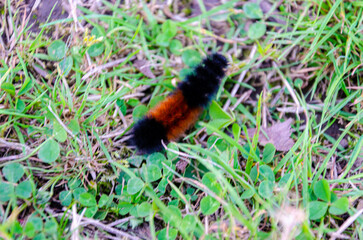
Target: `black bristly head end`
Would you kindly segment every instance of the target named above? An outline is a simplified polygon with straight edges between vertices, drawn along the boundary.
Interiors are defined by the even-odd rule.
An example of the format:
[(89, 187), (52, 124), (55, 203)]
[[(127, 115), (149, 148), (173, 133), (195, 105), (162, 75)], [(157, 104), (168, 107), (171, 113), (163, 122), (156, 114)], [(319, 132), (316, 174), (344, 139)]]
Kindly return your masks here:
[(216, 65), (221, 67), (222, 68), (226, 68), (228, 65), (228, 60), (222, 55), (218, 53), (212, 53), (210, 56), (210, 58), (215, 64)]
[(161, 140), (167, 141), (166, 130), (162, 124), (151, 117), (145, 117), (138, 121), (133, 128), (132, 133), (133, 136), (131, 140), (134, 146), (136, 146), (138, 154), (145, 154), (145, 153), (149, 154), (158, 151), (162, 150)]

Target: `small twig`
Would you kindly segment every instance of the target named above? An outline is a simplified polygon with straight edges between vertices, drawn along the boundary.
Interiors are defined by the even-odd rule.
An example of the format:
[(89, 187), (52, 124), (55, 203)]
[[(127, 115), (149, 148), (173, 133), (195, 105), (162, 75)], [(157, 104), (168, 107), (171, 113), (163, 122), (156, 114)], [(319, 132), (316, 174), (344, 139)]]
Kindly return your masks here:
[(57, 114), (55, 114), (50, 105), (50, 102), (48, 105), (49, 112), (50, 111), (56, 119), (58, 123), (62, 126), (69, 135), (73, 137), (72, 138), (76, 139), (79, 144), (82, 145), (82, 141), (73, 134), (61, 120)]
[[(58, 213), (54, 213), (53, 210), (46, 208), (45, 210), (49, 213), (54, 217), (62, 216), (66, 215), (67, 217), (72, 218), (72, 225), (73, 227), (73, 222), (76, 222), (74, 226), (78, 226), (83, 225), (81, 226), (89, 225), (89, 224), (99, 228), (107, 232), (114, 234), (119, 237), (125, 237), (128, 239), (135, 240), (139, 240), (140, 238), (136, 236), (131, 235), (118, 229), (112, 228), (111, 224), (107, 225), (100, 222), (100, 221), (84, 217), (83, 218), (84, 210), (81, 214), (81, 215), (77, 214), (72, 208), (72, 214), (71, 212), (67, 210), (66, 212)], [(134, 217), (128, 217), (130, 218), (120, 219), (119, 221), (123, 220), (126, 221), (131, 219)], [(76, 230), (74, 229), (72, 228), (72, 230)]]
[(135, 218), (134, 216), (130, 216), (122, 219), (119, 219), (107, 225), (107, 226), (111, 227), (116, 226), (120, 224), (122, 224), (128, 221), (130, 221), (130, 220)]
[(231, 108), (231, 111), (234, 111), (238, 106), (240, 104), (244, 101), (249, 98), (252, 92), (252, 90), (247, 90), (249, 91), (244, 92), (236, 102)]
[[(81, 79), (83, 82), (86, 78), (87, 79), (92, 75), (105, 69), (116, 66), (120, 64), (128, 59), (128, 57), (126, 57), (124, 58), (118, 59), (97, 67), (93, 69), (83, 76)], [(135, 56), (133, 56), (128, 60), (131, 60), (135, 58)]]
[[(238, 90), (239, 90), (241, 82), (242, 82), (246, 75), (248, 71), (248, 69), (245, 69), (240, 75), (238, 81), (234, 86), (231, 92), (231, 96), (234, 97)], [(256, 52), (258, 46), (254, 45), (249, 56), (250, 61), (254, 56)], [(224, 111), (226, 111), (230, 105), (231, 103), (230, 98), (228, 98), (223, 108)]]
[(299, 101), (293, 89), (288, 82), (285, 77), (282, 73), (280, 69), (279, 68), (279, 67), (276, 62), (273, 62), (273, 66), (276, 70), (278, 74), (279, 74), (281, 79), (288, 90), (294, 101), (297, 107), (300, 108), (301, 106)]
[(31, 151), (33, 150), (29, 147), (23, 144), (18, 143), (14, 142), (8, 142), (0, 138), (0, 147), (7, 147), (7, 148), (19, 150), (23, 150), (23, 147), (27, 152)]
[(100, 136), (100, 139), (106, 139), (116, 137), (122, 134), (125, 130), (125, 128), (122, 128), (122, 129), (114, 131), (108, 134)]
[(363, 213), (363, 209), (358, 210), (353, 216), (349, 217), (340, 227), (336, 232), (332, 233), (330, 233), (331, 237), (330, 240), (335, 240), (337, 238), (342, 238), (342, 234), (357, 218)]
[(0, 162), (4, 162), (8, 161), (17, 160), (22, 158), (28, 155), (29, 154), (23, 155), (25, 154), (18, 154), (20, 155), (16, 155), (4, 157), (0, 158)]
[(97, 227), (102, 229), (103, 230), (116, 235), (117, 236), (121, 237), (125, 237), (129, 239), (135, 240), (139, 240), (141, 238), (134, 236), (133, 236), (127, 233), (111, 227), (100, 222), (96, 220), (92, 219), (84, 218), (85, 221), (80, 224), (82, 225), (86, 225), (90, 224)]
[(73, 205), (72, 210), (72, 218), (73, 220), (71, 226), (71, 230), (72, 234), (71, 239), (74, 240), (79, 240), (79, 228), (81, 224), (81, 221), (85, 212), (86, 208), (81, 212), (81, 215), (78, 215), (77, 212), (76, 205)]

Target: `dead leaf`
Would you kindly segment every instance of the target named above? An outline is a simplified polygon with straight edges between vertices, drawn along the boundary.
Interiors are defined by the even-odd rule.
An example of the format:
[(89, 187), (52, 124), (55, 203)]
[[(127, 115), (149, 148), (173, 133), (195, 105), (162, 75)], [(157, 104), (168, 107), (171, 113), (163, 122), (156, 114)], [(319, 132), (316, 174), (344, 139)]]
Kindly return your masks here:
[(185, 170), (189, 163), (187, 161), (183, 160), (179, 160), (176, 164), (176, 169), (182, 172), (183, 174), (185, 171)]
[(142, 73), (147, 77), (150, 78), (155, 78), (155, 76), (152, 71), (151, 71), (149, 62), (145, 60), (135, 60), (134, 62), (134, 66)]
[[(289, 119), (284, 122), (275, 124), (270, 127), (265, 128), (261, 127), (261, 129), (265, 131), (268, 137), (268, 139), (261, 131), (259, 134), (259, 145), (260, 143), (263, 147), (264, 146), (268, 143), (272, 143), (276, 148), (276, 150), (281, 151), (289, 151), (292, 147), (294, 145), (294, 141), (290, 138), (291, 132), (292, 134), (291, 125), (293, 121), (290, 117)], [(248, 129), (247, 130), (248, 134), (250, 138), (253, 138), (254, 134), (255, 134), (256, 128)]]

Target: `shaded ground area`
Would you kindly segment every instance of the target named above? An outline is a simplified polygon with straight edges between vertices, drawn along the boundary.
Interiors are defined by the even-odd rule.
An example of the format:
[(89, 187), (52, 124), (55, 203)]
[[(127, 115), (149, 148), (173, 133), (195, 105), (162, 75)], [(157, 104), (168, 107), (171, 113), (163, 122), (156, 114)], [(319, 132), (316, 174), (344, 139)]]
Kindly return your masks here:
[(40, 31), (39, 26), (41, 23), (45, 23), (47, 21), (54, 21), (54, 20), (66, 18), (68, 14), (63, 8), (63, 2), (66, 2), (66, 0), (50, 0), (40, 1), (39, 5), (38, 6), (34, 6), (34, 4), (38, 1), (34, 0), (29, 0), (24, 2), (27, 4), (26, 8), (28, 13), (35, 7), (36, 7), (33, 11), (30, 17), (29, 23), (29, 27), (31, 24), (32, 26), (30, 29), (31, 32), (38, 32)]

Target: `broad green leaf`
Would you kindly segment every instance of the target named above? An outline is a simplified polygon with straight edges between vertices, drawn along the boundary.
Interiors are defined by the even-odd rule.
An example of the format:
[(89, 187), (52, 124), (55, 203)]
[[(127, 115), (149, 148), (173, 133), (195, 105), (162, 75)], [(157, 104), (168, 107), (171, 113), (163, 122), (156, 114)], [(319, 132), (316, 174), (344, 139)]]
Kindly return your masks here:
[(80, 194), (79, 198), (79, 202), (84, 206), (87, 207), (93, 207), (97, 205), (97, 203), (94, 195), (91, 194), (87, 192)]
[(135, 217), (138, 218), (139, 217), (137, 209), (137, 206), (132, 206), (130, 210), (130, 215)]
[(12, 96), (16, 95), (15, 94), (15, 88), (13, 84), (5, 82), (6, 83), (2, 83), (1, 88), (3, 90)]
[(170, 180), (170, 176), (173, 175), (173, 171), (175, 171), (176, 167), (176, 165), (171, 162), (173, 161), (170, 161), (166, 160), (162, 162), (163, 168), (162, 166), (163, 171), (163, 175), (166, 177), (169, 177)]
[(280, 187), (284, 187), (288, 182), (291, 176), (291, 173), (286, 173), (288, 174), (284, 174), (279, 181), (278, 186)]
[(166, 188), (168, 184), (167, 178), (162, 178), (157, 187), (157, 189), (159, 192), (164, 194), (166, 190)]
[(15, 192), (18, 197), (24, 199), (30, 198), (30, 197), (32, 193), (32, 188), (31, 183), (28, 179), (28, 181), (24, 181), (18, 184), (15, 188)]
[(257, 3), (250, 2), (243, 4), (243, 8), (244, 12), (248, 18), (253, 19), (259, 19), (263, 17), (263, 13), (260, 7)]
[(198, 52), (194, 50), (189, 49), (184, 51), (183, 51), (182, 55), (182, 59), (185, 64), (190, 67), (194, 67), (200, 63), (201, 61), (202, 60), (200, 55), (199, 52)]
[(49, 234), (52, 234), (57, 233), (58, 227), (58, 223), (53, 219), (48, 219), (45, 223), (44, 228), (45, 232)]
[(67, 133), (63, 127), (57, 122), (59, 121), (53, 121), (53, 132), (54, 138), (60, 142), (65, 142), (67, 139)]
[(241, 127), (236, 123), (235, 122), (232, 126), (232, 130), (235, 142), (236, 141), (238, 141), (240, 137), (241, 133)]
[(168, 149), (174, 150), (173, 152), (171, 151), (167, 151), (167, 159), (170, 161), (176, 160), (179, 157), (177, 152), (179, 152), (179, 147), (173, 142), (172, 142), (167, 145)]
[(1, 181), (0, 184), (0, 193), (1, 191), (0, 198), (0, 202), (6, 202), (10, 200), (11, 196), (14, 192), (14, 189), (13, 185)]
[(18, 221), (15, 221), (11, 227), (12, 227), (12, 229), (13, 233), (18, 234), (22, 234), (23, 230), (22, 226), (21, 225)]
[(25, 226), (23, 230), (25, 235), (30, 238), (33, 238), (34, 237), (36, 233), (35, 228), (33, 223), (28, 221)]
[(80, 187), (73, 190), (73, 196), (75, 200), (80, 201), (80, 196), (81, 194), (86, 192), (86, 189), (82, 188), (84, 187)]
[(150, 100), (148, 104), (148, 108), (150, 109), (154, 107), (165, 99), (165, 96), (156, 96), (154, 97)]
[(168, 211), (167, 210), (168, 214), (163, 215), (165, 222), (169, 223), (173, 226), (175, 227), (180, 224), (181, 220), (182, 220), (182, 216), (181, 212), (179, 208), (173, 205), (171, 205), (167, 207)]
[(99, 200), (98, 205), (101, 209), (102, 207), (106, 206), (107, 203), (109, 199), (109, 196), (105, 195), (107, 194), (102, 194)]
[(160, 179), (162, 175), (161, 174), (161, 169), (156, 165), (148, 165), (146, 169), (146, 173), (143, 172), (143, 177), (145, 181), (146, 179), (150, 182), (152, 182), (156, 181)]
[(69, 206), (71, 204), (73, 197), (72, 198), (72, 193), (69, 191), (61, 191), (59, 195), (59, 199), (62, 205), (65, 206)]
[(25, 105), (24, 101), (19, 98), (18, 98), (16, 102), (16, 109), (18, 112), (22, 112), (24, 111), (26, 106)]
[(54, 140), (53, 139), (49, 139), (46, 143), (45, 142), (39, 150), (38, 155), (38, 156), (43, 162), (50, 163), (54, 162), (59, 156), (60, 152), (60, 148), (58, 143)]
[(170, 20), (166, 20), (162, 25), (162, 31), (169, 39), (173, 38), (176, 35), (177, 31), (177, 27), (175, 23), (174, 22)]
[[(209, 113), (212, 119), (213, 120), (208, 123), (218, 129), (220, 129), (226, 127), (232, 123), (234, 121), (232, 117), (227, 113), (214, 101), (213, 100), (209, 108)], [(210, 131), (206, 131), (209, 133), (210, 133)]]
[(31, 216), (28, 220), (27, 222), (29, 223), (29, 222), (33, 223), (33, 224), (35, 231), (41, 231), (43, 228), (43, 222), (41, 218), (36, 216)]
[(159, 33), (155, 40), (156, 40), (156, 44), (160, 46), (161, 47), (168, 47), (170, 43), (171, 39), (168, 34), (161, 32), (163, 33)]
[(146, 202), (145, 202), (141, 203), (141, 204), (137, 206), (138, 216), (141, 217), (145, 217), (149, 216), (150, 212), (152, 211), (152, 207), (150, 203)]
[(47, 240), (44, 233), (39, 233), (32, 239), (35, 240)]
[(104, 52), (105, 48), (105, 46), (103, 42), (100, 42), (96, 43), (89, 47), (89, 49), (87, 51), (90, 57), (95, 57), (99, 56)]
[(148, 109), (145, 105), (140, 105), (136, 107), (135, 107), (132, 114), (133, 118), (134, 121), (138, 121), (139, 120), (147, 113)]
[(109, 212), (109, 210), (99, 210), (98, 208), (98, 210), (94, 216), (93, 217), (94, 219), (103, 220), (106, 218)]
[(170, 43), (169, 47), (171, 52), (175, 55), (179, 56), (180, 55), (182, 54), (183, 45), (182, 44), (179, 40), (175, 39), (173, 39)]
[[(129, 158), (128, 159), (129, 164), (133, 165), (139, 168), (144, 159), (143, 156), (138, 155), (134, 155)], [(122, 181), (118, 181), (121, 183), (122, 183)]]
[(214, 213), (219, 209), (220, 205), (220, 204), (217, 200), (210, 196), (206, 196), (201, 200), (200, 205), (201, 210), (204, 215), (210, 215)]
[(220, 119), (231, 120), (232, 118), (229, 114), (224, 111), (216, 101), (212, 101), (212, 102), (209, 108), (209, 112), (210, 116), (213, 120)]
[(124, 99), (118, 99), (117, 98), (116, 103), (120, 110), (123, 116), (124, 115), (125, 117), (127, 109), (126, 103)]
[(133, 206), (133, 205), (127, 202), (120, 202), (117, 207), (118, 211), (119, 214), (124, 215), (128, 214)]
[(210, 173), (207, 173), (203, 176), (202, 181), (203, 184), (216, 194), (218, 195), (222, 194), (223, 190), (222, 187), (219, 182), (218, 182), (216, 177), (214, 173), (208, 172)]
[(5, 165), (2, 171), (4, 176), (8, 182), (15, 183), (17, 182), (21, 179), (24, 174), (24, 170), (22, 165), (18, 163), (12, 163)]
[(135, 107), (140, 104), (140, 101), (138, 99), (134, 99), (132, 98), (128, 100), (127, 103), (129, 105), (132, 107)]
[(127, 192), (131, 195), (133, 195), (139, 192), (144, 186), (144, 185), (143, 181), (139, 178), (132, 178), (128, 181), (127, 188)]
[(296, 88), (301, 88), (303, 84), (303, 80), (299, 78), (297, 78), (296, 80), (295, 78), (294, 85)]
[(248, 189), (242, 193), (241, 198), (242, 199), (249, 199), (253, 197), (254, 193), (255, 192), (251, 189)]
[(74, 119), (70, 120), (70, 121), (68, 125), (68, 127), (72, 132), (72, 133), (76, 135), (77, 134), (80, 132), (80, 128), (79, 123), (77, 119)]
[(60, 76), (61, 75), (65, 77), (68, 75), (72, 68), (73, 64), (73, 58), (70, 56), (68, 56), (59, 63), (60, 72)]
[(67, 186), (68, 184), (68, 187), (72, 190), (73, 190), (79, 187), (82, 183), (81, 179), (77, 178), (73, 178), (69, 180)]
[(258, 22), (256, 23), (254, 23), (250, 26), (247, 34), (250, 39), (255, 40), (259, 39), (260, 38), (265, 34), (266, 30), (266, 25), (264, 23)]
[(184, 217), (180, 226), (185, 232), (189, 233), (193, 231), (194, 231), (194, 230), (196, 226), (196, 220), (194, 216), (192, 215), (188, 215), (184, 216)]
[(146, 161), (147, 166), (155, 165), (159, 167), (160, 168), (162, 168), (162, 162), (166, 161), (166, 159), (164, 155), (165, 154), (162, 154), (158, 152), (150, 154), (147, 158)]
[(96, 206), (92, 206), (94, 207), (87, 207), (87, 208), (84, 215), (86, 216), (84, 217), (91, 218), (96, 214), (96, 213), (98, 209), (98, 207)]
[(59, 60), (65, 57), (65, 56), (67, 49), (66, 44), (61, 40), (54, 40), (48, 47), (48, 55), (54, 60)]
[(274, 183), (270, 181), (266, 180), (262, 181), (258, 188), (258, 191), (260, 195), (264, 198), (268, 198), (272, 196), (273, 194)]
[(175, 240), (177, 236), (178, 232), (176, 229), (172, 228), (165, 228), (161, 230), (160, 231), (157, 237), (158, 240)]
[(260, 175), (261, 179), (266, 180), (268, 180), (272, 182), (275, 182), (275, 179), (273, 171), (270, 166), (266, 165), (262, 165), (262, 167), (261, 165), (259, 169), (260, 171)]
[(331, 192), (328, 181), (324, 179), (322, 179), (315, 184), (314, 188), (314, 192), (316, 196), (322, 200), (327, 201), (325, 202), (330, 202), (331, 200)]
[(314, 220), (320, 219), (321, 218), (325, 215), (328, 208), (328, 204), (324, 202), (318, 201), (313, 201), (309, 203), (309, 219)]
[(17, 95), (20, 96), (28, 92), (33, 86), (33, 82), (30, 78), (26, 78), (19, 91)]
[(251, 169), (250, 176), (253, 181), (256, 181), (258, 175), (258, 179), (262, 181), (263, 180), (268, 180), (272, 182), (276, 181), (275, 180), (274, 174), (272, 170), (269, 166), (265, 165), (259, 166), (259, 167), (256, 165)]
[(333, 215), (339, 215), (343, 214), (347, 212), (349, 207), (349, 201), (347, 197), (343, 197), (337, 200), (332, 203), (329, 209), (329, 213)]
[(266, 163), (270, 163), (272, 161), (276, 151), (276, 149), (272, 143), (267, 143), (264, 148), (262, 160)]

